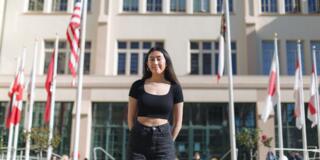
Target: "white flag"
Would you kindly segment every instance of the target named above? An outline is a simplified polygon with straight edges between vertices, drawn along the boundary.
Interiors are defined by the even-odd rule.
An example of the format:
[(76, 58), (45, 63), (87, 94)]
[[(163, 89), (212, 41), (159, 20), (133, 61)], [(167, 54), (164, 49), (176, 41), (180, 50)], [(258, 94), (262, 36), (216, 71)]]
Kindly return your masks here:
[(303, 121), (301, 115), (301, 108), (304, 108), (300, 106), (303, 105), (304, 105), (302, 101), (301, 103), (301, 97), (300, 90), (302, 86), (301, 83), (302, 77), (300, 77), (300, 73), (301, 65), (300, 66), (299, 62), (297, 57), (296, 64), (295, 75), (294, 92), (295, 106), (294, 113), (296, 120), (296, 127), (299, 129), (301, 129), (303, 125)]
[(314, 71), (314, 67), (316, 66), (313, 66), (311, 77), (310, 92), (310, 97), (308, 105), (308, 118), (311, 122), (312, 120), (312, 126), (311, 124), (312, 129), (316, 124), (317, 126), (318, 120), (317, 115), (318, 109), (317, 111), (316, 101), (315, 102), (316, 98), (316, 91), (317, 87), (316, 82), (316, 77), (315, 77), (316, 75)]
[(278, 97), (276, 89), (277, 81), (277, 73), (278, 69), (276, 62), (276, 55), (274, 55), (273, 58), (269, 75), (269, 82), (268, 91), (268, 95), (266, 99), (264, 110), (261, 117), (264, 123), (265, 122), (266, 122), (269, 116), (273, 110), (273, 107), (277, 104), (278, 100)]

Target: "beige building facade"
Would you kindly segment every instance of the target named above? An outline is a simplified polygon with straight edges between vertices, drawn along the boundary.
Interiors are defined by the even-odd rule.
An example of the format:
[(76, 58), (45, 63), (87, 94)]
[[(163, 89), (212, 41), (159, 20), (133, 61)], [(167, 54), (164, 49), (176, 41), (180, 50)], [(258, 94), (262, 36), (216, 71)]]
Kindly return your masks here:
[[(189, 160), (195, 152), (199, 152), (207, 159), (214, 157), (221, 158), (229, 149), (229, 136), (224, 136), (219, 130), (228, 132), (227, 118), (228, 98), (228, 77), (224, 76), (218, 84), (216, 79), (217, 59), (221, 17), (221, 0), (89, 0), (89, 5), (87, 19), (85, 69), (81, 115), (80, 150), (81, 157), (93, 158), (94, 147), (101, 147), (119, 159), (125, 159), (124, 153), (128, 134), (125, 121), (126, 104), (131, 83), (142, 76), (142, 67), (144, 55), (152, 45), (160, 45), (167, 49), (174, 63), (174, 68), (183, 88), (185, 103), (185, 115), (184, 126), (181, 138), (176, 144), (177, 155)], [(311, 68), (311, 49), (314, 44), (317, 48), (317, 54), (320, 50), (320, 13), (320, 2), (316, 0), (287, 1), (283, 0), (230, 0), (232, 55), (234, 75), (234, 101), (239, 109), (235, 109), (237, 131), (244, 127), (253, 128), (260, 128), (265, 134), (275, 138), (272, 142), (274, 148), (277, 131), (275, 116), (271, 116), (267, 123), (263, 123), (260, 119), (260, 115), (263, 110), (267, 93), (268, 75), (274, 47), (273, 42), (274, 33), (278, 34), (281, 82), (281, 98), (283, 103), (284, 135), (284, 141), (285, 147), (292, 148), (302, 147), (301, 132), (293, 127), (292, 113), (294, 73), (294, 66), (297, 40), (301, 40), (303, 55), (305, 102), (309, 100), (309, 88)], [(66, 38), (66, 31), (73, 8), (74, 3), (70, 0), (2, 0), (0, 6), (0, 99), (2, 103), (0, 112), (4, 112), (5, 103), (10, 99), (7, 95), (17, 63), (17, 59), (21, 54), (24, 47), (27, 51), (25, 72), (27, 78), (31, 69), (34, 52), (34, 45), (35, 39), (39, 39), (40, 45), (37, 64), (36, 97), (35, 101), (39, 103), (39, 112), (35, 119), (41, 119), (41, 107), (46, 100), (44, 85), (48, 60), (52, 52), (56, 33), (60, 38), (60, 61), (58, 69), (56, 100), (59, 104), (58, 113), (70, 112), (67, 123), (57, 117), (56, 121), (60, 134), (67, 128), (63, 149), (56, 151), (62, 154), (68, 154), (72, 152), (72, 146), (74, 139), (76, 88), (71, 87), (71, 76), (68, 72), (67, 62), (69, 54)], [(259, 159), (264, 159), (268, 150), (260, 142), (258, 146)], [(315, 129), (310, 129), (308, 138), (312, 145), (317, 145), (317, 139), (311, 138), (317, 134)], [(300, 139), (297, 143), (291, 143), (292, 137)], [(63, 106), (70, 108), (62, 111)], [(220, 137), (227, 139), (220, 142)], [(117, 110), (117, 105), (122, 106)]]

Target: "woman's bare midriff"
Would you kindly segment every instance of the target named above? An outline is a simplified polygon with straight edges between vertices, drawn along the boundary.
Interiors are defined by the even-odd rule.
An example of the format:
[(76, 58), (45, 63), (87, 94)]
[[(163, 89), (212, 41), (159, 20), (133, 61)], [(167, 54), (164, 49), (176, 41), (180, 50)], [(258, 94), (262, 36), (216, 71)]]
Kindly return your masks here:
[(167, 119), (155, 118), (147, 117), (143, 117), (139, 116), (138, 118), (137, 116), (137, 120), (142, 124), (146, 126), (150, 126), (149, 127), (162, 125), (168, 123), (168, 120)]

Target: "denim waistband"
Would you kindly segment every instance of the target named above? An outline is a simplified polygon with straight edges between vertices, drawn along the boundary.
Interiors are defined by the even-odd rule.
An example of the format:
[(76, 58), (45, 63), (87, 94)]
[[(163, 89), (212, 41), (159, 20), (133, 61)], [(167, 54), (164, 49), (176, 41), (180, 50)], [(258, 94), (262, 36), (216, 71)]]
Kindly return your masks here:
[(144, 129), (142, 130), (153, 131), (151, 130), (155, 131), (158, 130), (163, 131), (167, 131), (165, 130), (169, 131), (170, 129), (170, 125), (171, 124), (167, 123), (161, 125), (155, 126), (147, 126), (143, 124), (137, 120), (136, 121), (134, 127), (138, 129)]

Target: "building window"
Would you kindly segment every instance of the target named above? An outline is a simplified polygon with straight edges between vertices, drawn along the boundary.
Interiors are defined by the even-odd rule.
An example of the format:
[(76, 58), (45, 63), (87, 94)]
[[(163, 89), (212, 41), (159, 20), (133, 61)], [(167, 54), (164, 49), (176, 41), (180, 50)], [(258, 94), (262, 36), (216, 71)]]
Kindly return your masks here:
[(267, 75), (269, 74), (272, 61), (272, 60), (274, 53), (274, 41), (263, 40), (262, 43), (262, 73), (263, 75)]
[[(60, 135), (61, 140), (60, 144), (57, 149), (54, 150), (55, 153), (61, 154), (70, 153), (70, 148), (71, 140), (70, 140), (72, 124), (72, 113), (73, 103), (71, 102), (55, 102), (55, 106), (54, 125), (54, 131), (58, 134)], [(34, 105), (32, 126), (36, 128), (41, 127), (45, 125), (44, 120), (45, 107), (46, 103), (44, 102), (35, 102)]]
[[(59, 43), (58, 47), (59, 47), (58, 61), (57, 70), (57, 74), (70, 74), (68, 63), (70, 56), (70, 51), (68, 46), (67, 48), (67, 44), (65, 40), (60, 40)], [(55, 41), (53, 40), (46, 40), (45, 43), (45, 60), (44, 73), (47, 73), (49, 63), (50, 63), (51, 56), (53, 52), (55, 45)], [(83, 73), (85, 74), (89, 74), (90, 70), (91, 48), (91, 42), (87, 41), (85, 45), (85, 55)]]
[(310, 44), (311, 58), (312, 56), (312, 54), (313, 46), (317, 47), (315, 48), (316, 54), (316, 60), (317, 74), (320, 75), (320, 41), (311, 41)]
[(162, 0), (147, 0), (147, 11), (150, 12), (161, 12), (162, 10)]
[(193, 6), (194, 8), (194, 12), (199, 12), (197, 13), (201, 12), (206, 13), (210, 12), (210, 0), (194, 0)]
[(138, 11), (138, 0), (124, 0), (123, 3), (123, 11), (134, 12)]
[(276, 13), (277, 11), (277, 0), (261, 0), (261, 12), (264, 13)]
[(154, 46), (158, 46), (163, 47), (163, 42), (159, 41), (118, 41), (118, 59), (117, 66), (118, 64), (117, 70), (117, 74), (120, 75), (136, 75), (140, 74), (140, 76), (143, 72), (143, 63), (146, 55), (149, 49)]
[[(296, 64), (298, 48), (297, 45), (297, 41), (287, 41), (286, 43), (287, 67), (287, 71), (288, 75), (294, 75), (295, 73)], [(302, 71), (303, 75), (305, 73), (305, 69), (304, 64), (305, 66), (304, 59), (304, 49), (302, 41), (301, 44), (301, 55)]]
[[(191, 52), (191, 70), (190, 74), (195, 75), (209, 75), (216, 74), (218, 70), (219, 50), (219, 44), (218, 42), (206, 41), (192, 41), (190, 42)], [(236, 43), (232, 42), (231, 46), (232, 52), (232, 64), (233, 74), (237, 74), (237, 70)]]
[(170, 6), (171, 12), (185, 12), (186, 10), (186, 0), (171, 0), (171, 4)]
[[(92, 124), (91, 149), (91, 157), (93, 157), (94, 147), (102, 147), (117, 160), (126, 159), (126, 150), (128, 143), (128, 138), (130, 134), (126, 124), (127, 110), (127, 103), (123, 102), (101, 102), (97, 103), (93, 103), (92, 110)], [(106, 158), (104, 153), (100, 152), (97, 152), (97, 159), (101, 160)]]
[[(223, 1), (225, 0), (217, 0), (217, 12), (220, 13), (222, 12), (223, 5)], [(229, 0), (229, 12), (233, 12), (233, 0)]]
[(28, 9), (28, 11), (43, 11), (44, 4), (44, 0), (29, 0)]
[(288, 13), (300, 13), (301, 11), (301, 4), (300, 0), (284, 0), (285, 2), (285, 12)]
[(308, 9), (309, 13), (320, 13), (320, 0), (308, 0)]
[[(294, 104), (292, 103), (283, 103), (281, 104), (282, 120), (282, 125), (284, 144), (285, 148), (302, 148), (302, 134), (301, 130), (297, 129), (295, 125)], [(306, 121), (307, 142), (308, 146), (317, 146), (318, 139), (317, 132), (317, 127), (315, 127), (311, 128), (311, 121), (306, 118), (305, 123)], [(275, 121), (274, 125), (276, 129), (275, 133), (278, 133), (278, 129), (279, 129), (276, 116), (275, 117)], [(307, 117), (307, 108), (308, 110), (307, 104), (305, 104), (305, 117)], [(275, 134), (276, 137), (275, 142), (279, 142), (278, 141), (278, 134)], [(277, 115), (277, 110), (275, 110), (275, 115)], [(279, 147), (277, 143), (276, 143), (276, 147)], [(285, 154), (289, 154), (288, 150)]]
[(68, 7), (68, 0), (53, 0), (52, 3), (52, 11), (55, 12), (66, 12)]

